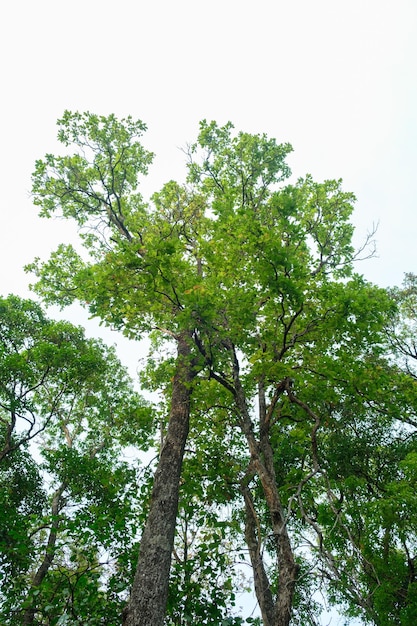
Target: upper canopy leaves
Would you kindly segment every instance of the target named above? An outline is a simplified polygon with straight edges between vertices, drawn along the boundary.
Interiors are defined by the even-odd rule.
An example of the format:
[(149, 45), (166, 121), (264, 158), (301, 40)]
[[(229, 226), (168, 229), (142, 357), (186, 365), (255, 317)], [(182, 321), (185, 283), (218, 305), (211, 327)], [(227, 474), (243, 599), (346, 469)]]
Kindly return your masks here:
[(66, 217), (73, 218), (83, 227), (81, 238), (95, 261), (83, 261), (72, 247), (60, 247), (48, 263), (31, 265), (41, 279), (35, 288), (51, 301), (65, 304), (76, 298), (88, 306), (93, 314), (129, 334), (160, 327), (175, 335), (185, 327), (192, 330), (202, 325), (218, 328), (224, 324), (226, 309), (230, 320), (237, 315), (236, 326), (249, 336), (257, 326), (253, 311), (264, 314), (273, 306), (288, 300), (294, 313), (307, 296), (317, 301), (317, 289), (326, 276), (350, 275), (353, 255), (350, 218), (354, 196), (342, 191), (340, 181), (313, 182), (311, 176), (285, 187), (278, 187), (291, 173), (285, 159), (292, 147), (261, 135), (232, 134), (232, 124), (220, 127), (214, 122), (202, 121), (197, 142), (190, 147), (189, 188), (170, 181), (147, 205), (137, 191), (139, 177), (145, 174), (153, 156), (141, 146), (139, 139), (146, 126), (141, 122), (66, 112), (59, 123), (59, 140), (74, 151), (67, 156), (57, 157), (50, 155), (37, 163), (33, 179), (33, 194), (43, 216), (58, 210)]

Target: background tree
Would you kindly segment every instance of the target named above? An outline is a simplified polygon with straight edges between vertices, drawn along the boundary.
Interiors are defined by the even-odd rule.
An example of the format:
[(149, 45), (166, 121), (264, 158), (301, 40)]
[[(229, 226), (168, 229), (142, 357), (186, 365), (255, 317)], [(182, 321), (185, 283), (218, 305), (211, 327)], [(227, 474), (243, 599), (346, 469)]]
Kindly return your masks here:
[(393, 306), (387, 325), (385, 338), (362, 363), (353, 361), (335, 383), (343, 392), (342, 401), (329, 408), (329, 431), (322, 437), (323, 453), (328, 469), (329, 498), (315, 508), (316, 519), (322, 526), (329, 553), (324, 573), (335, 600), (345, 602), (349, 615), (360, 615), (370, 622), (383, 626), (414, 623), (416, 614), (415, 544), (416, 538), (413, 465), (416, 451), (416, 442), (414, 354), (415, 294), (413, 275), (406, 275), (403, 287), (390, 290)]
[(153, 416), (150, 409), (132, 388), (131, 382), (112, 350), (97, 341), (87, 340), (80, 329), (68, 323), (49, 321), (36, 303), (10, 296), (0, 300), (1, 320), (0, 397), (4, 435), (3, 457), (0, 463), (2, 510), (0, 529), (2, 624), (63, 623), (72, 619), (74, 623), (98, 623), (100, 613), (111, 624), (117, 617), (124, 600), (111, 590), (117, 582), (119, 592), (123, 590), (123, 578), (117, 572), (120, 554), (127, 551), (136, 538), (136, 470), (119, 459), (123, 446), (134, 445), (144, 451), (153, 440)]

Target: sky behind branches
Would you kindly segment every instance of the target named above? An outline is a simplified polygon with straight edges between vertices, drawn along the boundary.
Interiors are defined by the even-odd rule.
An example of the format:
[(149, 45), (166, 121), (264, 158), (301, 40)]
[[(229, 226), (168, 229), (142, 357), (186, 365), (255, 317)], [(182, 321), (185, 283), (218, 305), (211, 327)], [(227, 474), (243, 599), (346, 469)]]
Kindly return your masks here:
[[(66, 109), (140, 118), (149, 126), (143, 143), (157, 155), (143, 190), (146, 196), (170, 179), (182, 179), (185, 173), (183, 148), (197, 136), (199, 119), (233, 122), (237, 130), (262, 133), (293, 145), (294, 152), (289, 159), (295, 178), (310, 172), (315, 179), (343, 178), (345, 189), (354, 192), (358, 199), (354, 217), (358, 247), (377, 223), (377, 257), (356, 267), (370, 280), (384, 286), (400, 284), (405, 272), (417, 272), (416, 243), (417, 212), (415, 186), (417, 159), (417, 3), (413, 0), (286, 0), (221, 0), (155, 0), (148, 2), (141, 0), (72, 0), (71, 4), (52, 0), (16, 0), (2, 3), (0, 10), (1, 160), (0, 293), (27, 296), (30, 277), (21, 269), (36, 256), (46, 258), (59, 242), (76, 238), (75, 226), (66, 222), (39, 219), (30, 199), (31, 175), (36, 159), (58, 150), (55, 122)], [(121, 358), (133, 371), (139, 358), (126, 341), (116, 338)], [(87, 323), (77, 307), (63, 314), (76, 323)], [(109, 343), (116, 340), (110, 331), (100, 331)], [(88, 331), (94, 335), (97, 326), (91, 324)]]

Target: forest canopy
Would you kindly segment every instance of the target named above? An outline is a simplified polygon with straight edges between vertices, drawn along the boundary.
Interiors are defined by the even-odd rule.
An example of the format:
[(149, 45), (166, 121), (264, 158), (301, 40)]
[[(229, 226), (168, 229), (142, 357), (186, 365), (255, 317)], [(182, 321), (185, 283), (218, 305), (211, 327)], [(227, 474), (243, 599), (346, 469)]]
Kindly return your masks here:
[[(234, 131), (233, 125), (202, 121), (196, 141), (186, 149), (187, 177), (183, 182), (170, 181), (146, 200), (139, 187), (154, 157), (142, 144), (144, 122), (67, 111), (57, 125), (63, 152), (37, 161), (33, 177), (33, 199), (42, 217), (76, 221), (81, 241), (59, 243), (49, 259), (36, 259), (27, 269), (37, 277), (33, 288), (46, 305), (80, 303), (95, 317), (133, 339), (148, 336), (152, 347), (139, 377), (143, 392), (154, 392), (155, 401), (141, 399), (112, 351), (69, 324), (49, 320), (38, 304), (11, 296), (1, 301), (0, 411), (2, 431), (0, 465), (4, 518), (0, 523), (1, 619), (6, 624), (123, 624), (133, 626), (248, 624), (314, 626), (320, 620), (320, 596), (349, 615), (379, 626), (409, 625), (417, 619), (415, 470), (417, 461), (415, 339), (417, 280), (408, 273), (403, 285), (387, 290), (370, 283), (360, 274), (358, 261), (372, 251), (371, 235), (359, 251), (352, 246), (354, 194), (344, 190), (341, 180), (314, 181), (310, 174), (294, 181), (286, 160), (292, 147), (265, 136)], [(240, 608), (240, 594), (248, 589), (255, 592), (261, 617), (253, 617)], [(138, 462), (142, 451), (155, 448), (155, 459), (145, 467)], [(133, 462), (124, 459), (127, 446), (138, 454)]]

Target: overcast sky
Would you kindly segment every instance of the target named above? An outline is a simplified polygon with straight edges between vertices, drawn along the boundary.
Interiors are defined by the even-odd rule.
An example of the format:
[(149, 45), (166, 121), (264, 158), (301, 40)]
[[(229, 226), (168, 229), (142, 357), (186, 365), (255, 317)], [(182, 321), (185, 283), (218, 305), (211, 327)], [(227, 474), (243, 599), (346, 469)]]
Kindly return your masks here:
[[(231, 120), (239, 131), (264, 132), (295, 147), (290, 162), (296, 177), (311, 173), (317, 180), (342, 177), (346, 189), (354, 192), (358, 199), (354, 220), (358, 245), (374, 224), (379, 223), (377, 235), (378, 257), (357, 267), (369, 279), (383, 286), (401, 283), (404, 272), (417, 272), (416, 205), (417, 127), (417, 2), (413, 0), (258, 0), (254, 3), (243, 0), (155, 0), (146, 2), (139, 0), (98, 1), (16, 0), (0, 3), (1, 38), (1, 160), (0, 295), (11, 292), (27, 297), (30, 279), (21, 268), (36, 256), (47, 257), (59, 242), (72, 236), (75, 231), (68, 223), (40, 220), (29, 196), (34, 160), (58, 149), (55, 123), (65, 109), (141, 118), (149, 127), (144, 143), (157, 154), (149, 179), (149, 192), (171, 178), (182, 178), (185, 160), (179, 148), (196, 138), (199, 119)], [(137, 359), (130, 350), (125, 362)]]

